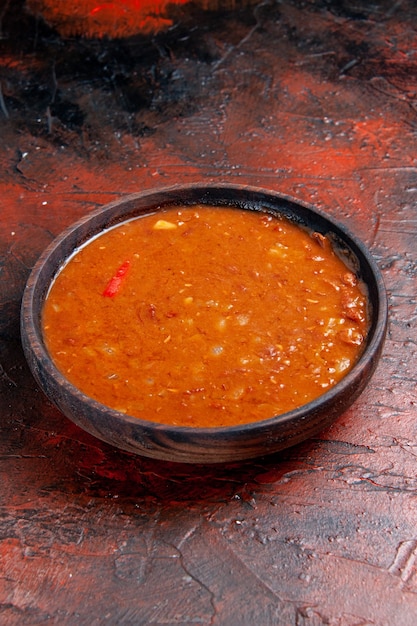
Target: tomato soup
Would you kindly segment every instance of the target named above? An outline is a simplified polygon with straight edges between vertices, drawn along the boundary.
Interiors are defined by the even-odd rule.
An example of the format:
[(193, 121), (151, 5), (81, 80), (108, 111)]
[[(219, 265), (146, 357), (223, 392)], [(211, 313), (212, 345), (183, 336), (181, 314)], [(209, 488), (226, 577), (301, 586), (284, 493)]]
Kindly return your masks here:
[(222, 427), (271, 418), (312, 401), (340, 381), (354, 365), (363, 348), (368, 328), (367, 295), (355, 273), (342, 261), (325, 235), (307, 230), (278, 215), (264, 212), (198, 205), (190, 207), (170, 207), (150, 215), (138, 217), (107, 230), (76, 251), (54, 280), (43, 309), (43, 329), (47, 348), (61, 373), (85, 394), (125, 414), (160, 423), (194, 427)]

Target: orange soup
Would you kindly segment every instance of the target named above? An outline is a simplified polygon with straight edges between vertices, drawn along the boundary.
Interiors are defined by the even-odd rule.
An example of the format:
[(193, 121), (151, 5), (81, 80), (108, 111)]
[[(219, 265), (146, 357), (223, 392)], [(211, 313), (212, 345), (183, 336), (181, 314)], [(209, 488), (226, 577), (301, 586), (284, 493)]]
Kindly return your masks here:
[(123, 413), (154, 422), (193, 427), (221, 427), (270, 418), (305, 404), (327, 391), (347, 374), (360, 355), (368, 329), (367, 296), (357, 277), (338, 256), (325, 236), (305, 229), (280, 216), (232, 208), (197, 206), (171, 207), (154, 214), (136, 218), (109, 229), (78, 250), (58, 274), (47, 297), (43, 313), (43, 328), (47, 347), (55, 363), (64, 376), (87, 395)]

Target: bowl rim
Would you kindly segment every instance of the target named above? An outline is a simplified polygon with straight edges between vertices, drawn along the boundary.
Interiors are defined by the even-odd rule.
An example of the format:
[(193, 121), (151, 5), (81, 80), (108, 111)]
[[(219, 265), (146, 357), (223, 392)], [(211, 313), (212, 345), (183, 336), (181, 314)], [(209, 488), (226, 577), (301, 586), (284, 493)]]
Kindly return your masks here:
[[(42, 360), (43, 366), (50, 377), (69, 394), (77, 396), (96, 410), (110, 414), (115, 420), (147, 430), (159, 429), (173, 438), (195, 432), (208, 437), (225, 433), (232, 435), (258, 433), (269, 430), (272, 425), (287, 424), (313, 415), (326, 404), (331, 405), (337, 397), (347, 391), (357, 377), (360, 365), (367, 358), (372, 358), (380, 352), (386, 335), (388, 319), (388, 303), (386, 289), (381, 272), (371, 253), (362, 241), (337, 219), (312, 204), (278, 191), (262, 187), (223, 182), (200, 182), (173, 185), (164, 187), (153, 187), (137, 192), (124, 195), (91, 211), (71, 224), (52, 240), (39, 257), (31, 271), (24, 290), (21, 308), (21, 332), (25, 354), (30, 351), (38, 363)], [(264, 196), (277, 205), (276, 213), (282, 213), (277, 206), (283, 202), (307, 212), (328, 224), (330, 232), (342, 233), (344, 241), (359, 259), (359, 265), (366, 262), (376, 287), (377, 299), (372, 305), (371, 323), (365, 347), (353, 367), (338, 383), (315, 399), (290, 411), (257, 421), (227, 426), (205, 427), (178, 426), (144, 419), (122, 413), (90, 397), (69, 381), (56, 366), (44, 343), (39, 319), (34, 315), (37, 297), (42, 302), (47, 292), (39, 295), (38, 288), (41, 275), (53, 257), (54, 252), (70, 237), (82, 232), (88, 225), (107, 216), (111, 217), (113, 212), (138, 201), (149, 201), (158, 197), (172, 198), (166, 202), (166, 206), (174, 204), (172, 196), (191, 190), (202, 197), (194, 203), (203, 203), (203, 194), (236, 192), (257, 196)], [(113, 225), (110, 221), (81, 241), (65, 259), (50, 271), (49, 285), (65, 263), (81, 246)], [(234, 205), (237, 209), (254, 210), (253, 202), (248, 198), (247, 207), (231, 202), (225, 206)], [(129, 219), (128, 212), (115, 223), (122, 223)], [(145, 210), (140, 214), (147, 215), (157, 211)], [(178, 204), (185, 202), (179, 199)]]

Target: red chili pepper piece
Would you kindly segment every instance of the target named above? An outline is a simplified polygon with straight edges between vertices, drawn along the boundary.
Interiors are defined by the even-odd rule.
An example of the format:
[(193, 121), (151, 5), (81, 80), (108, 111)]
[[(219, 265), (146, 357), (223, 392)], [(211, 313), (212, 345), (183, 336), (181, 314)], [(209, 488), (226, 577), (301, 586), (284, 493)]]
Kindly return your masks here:
[(112, 278), (111, 278), (102, 294), (105, 297), (114, 297), (119, 291), (122, 283), (127, 273), (130, 266), (130, 261), (126, 260), (118, 269)]

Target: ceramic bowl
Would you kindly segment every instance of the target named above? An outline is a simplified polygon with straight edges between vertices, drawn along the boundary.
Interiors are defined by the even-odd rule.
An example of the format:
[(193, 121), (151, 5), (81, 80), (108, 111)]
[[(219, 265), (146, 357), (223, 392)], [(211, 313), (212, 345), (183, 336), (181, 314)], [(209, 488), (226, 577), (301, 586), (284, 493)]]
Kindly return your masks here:
[[(142, 192), (128, 196), (92, 212), (65, 231), (45, 251), (31, 273), (23, 297), (21, 320), (21, 331), (23, 348), (33, 375), (44, 392), (63, 414), (89, 433), (121, 449), (144, 456), (171, 461), (194, 463), (211, 463), (237, 461), (271, 454), (307, 439), (327, 427), (353, 403), (366, 386), (374, 371), (382, 350), (387, 324), (387, 300), (383, 281), (377, 266), (366, 247), (343, 226), (312, 206), (294, 200), (276, 192), (244, 186), (192, 184)], [(249, 210), (263, 210), (284, 215), (298, 223), (329, 236), (341, 255), (345, 255), (367, 287), (369, 296), (371, 323), (365, 347), (360, 358), (351, 371), (335, 386), (315, 400), (295, 410), (258, 422), (230, 427), (214, 428), (194, 428), (165, 425), (143, 420), (120, 413), (88, 397), (70, 383), (56, 368), (46, 348), (42, 334), (41, 318), (44, 301), (55, 275), (75, 249), (102, 231), (129, 218), (153, 212), (171, 204), (188, 205), (197, 203), (232, 206)]]

